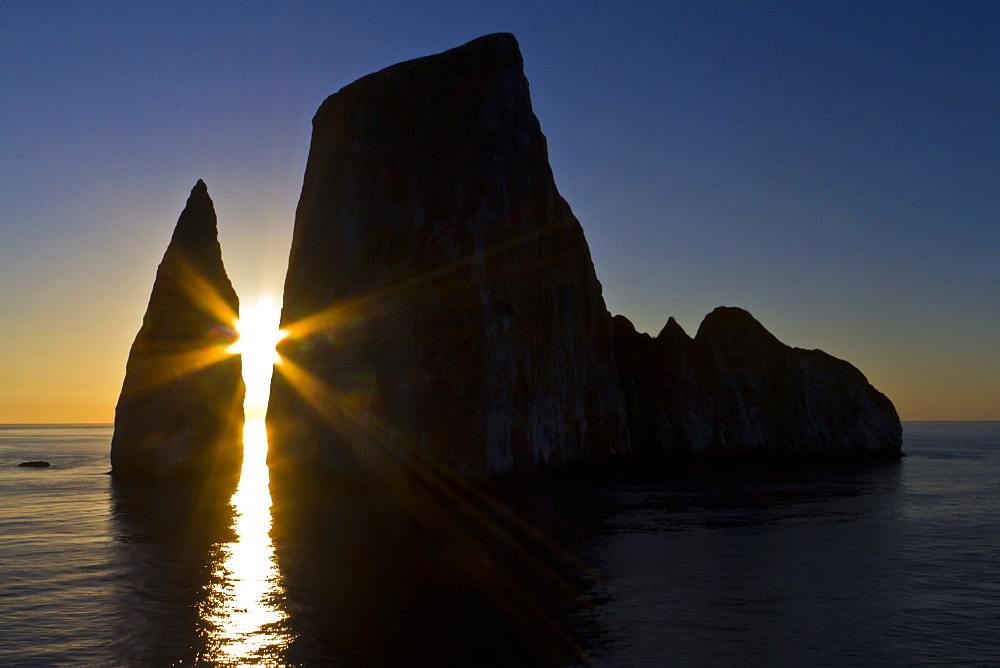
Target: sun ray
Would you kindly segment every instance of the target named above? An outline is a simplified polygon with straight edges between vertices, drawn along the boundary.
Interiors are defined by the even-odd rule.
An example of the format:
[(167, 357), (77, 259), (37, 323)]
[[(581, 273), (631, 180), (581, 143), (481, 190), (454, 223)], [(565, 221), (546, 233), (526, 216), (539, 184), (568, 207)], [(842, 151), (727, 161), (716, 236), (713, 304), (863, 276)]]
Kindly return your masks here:
[[(362, 469), (375, 476), (442, 545), (453, 544), (457, 535), (468, 535), (473, 546), (478, 543), (477, 535), (517, 558), (504, 577), (494, 570), (488, 576), (475, 571), (476, 555), (470, 552), (458, 566), (488, 594), (496, 608), (523, 622), (527, 630), (576, 647), (575, 641), (533, 599), (518, 587), (515, 571), (530, 572), (564, 594), (573, 596), (575, 587), (551, 565), (557, 563), (581, 573), (588, 569), (563, 547), (430, 454), (381, 422), (374, 378), (337, 378), (334, 385), (297, 363), (297, 348), (320, 341), (332, 351), (349, 349), (356, 335), (382, 318), (412, 309), (430, 284), (442, 294), (462, 290), (468, 281), (464, 270), (488, 257), (501, 261), (505, 253), (545, 235), (556, 233), (566, 225), (565, 221), (505, 241), (487, 249), (382, 288), (283, 324), (287, 335), (279, 349), (278, 373), (353, 455)], [(521, 274), (504, 275), (514, 292), (532, 291), (538, 287), (520, 280)], [(269, 459), (269, 465), (281, 468), (283, 463), (279, 455)]]
[[(466, 479), (456, 474), (444, 464), (425, 454), (413, 458), (414, 450), (393, 442), (388, 429), (373, 418), (368, 402), (372, 399), (361, 387), (351, 392), (339, 391), (293, 362), (284, 358), (278, 371), (363, 464), (364, 470), (378, 478), (410, 511), (415, 519), (442, 544), (452, 544), (456, 536), (468, 533), (485, 536), (516, 555), (524, 567), (565, 595), (575, 595), (574, 587), (546, 562), (550, 560), (571, 566), (578, 572), (586, 572), (586, 566), (561, 546)], [(514, 617), (517, 606), (533, 618), (537, 628), (524, 619), (527, 629), (548, 634), (579, 650), (575, 641), (534, 601), (511, 580), (497, 577), (497, 572), (491, 572), (489, 581), (476, 571), (474, 555), (466, 555), (470, 558), (457, 565), (489, 595), (495, 606)]]
[[(477, 262), (489, 257), (498, 257), (531, 241), (556, 232), (566, 225), (567, 221), (558, 221), (496, 244), (481, 253), (471, 254), (444, 265), (434, 267), (423, 273), (407, 278), (366, 295), (347, 301), (339, 302), (327, 308), (305, 316), (293, 322), (283, 324), (282, 328), (287, 334), (287, 342), (301, 341), (311, 336), (326, 332), (334, 333), (365, 320), (370, 320), (402, 310), (419, 294), (422, 287), (429, 283), (450, 275), (457, 277), (456, 285), (468, 279), (462, 271)], [(520, 281), (520, 275), (510, 275), (510, 283), (525, 289), (534, 289), (534, 285)], [(552, 262), (549, 257), (545, 263)]]
[(271, 377), (274, 365), (281, 361), (276, 349), (277, 344), (288, 335), (278, 328), (280, 311), (270, 298), (265, 296), (253, 304), (242, 307), (239, 318), (235, 324), (239, 337), (228, 349), (229, 354), (241, 354), (246, 392), (244, 408), (248, 420), (263, 419), (265, 415), (269, 396)]
[(219, 295), (211, 282), (207, 280), (182, 256), (176, 255), (169, 264), (165, 264), (162, 270), (167, 271), (173, 285), (179, 287), (189, 300), (193, 304), (201, 310), (211, 315), (216, 321), (226, 323), (234, 323), (237, 319), (237, 314), (229, 303)]
[(372, 388), (356, 378), (351, 379), (355, 386), (348, 391), (338, 391), (288, 358), (283, 358), (278, 371), (315, 412), (352, 451), (355, 457), (373, 470), (386, 470), (394, 458), (390, 449), (386, 447), (364, 447), (387, 444), (388, 440), (384, 435), (385, 430), (374, 419), (370, 404), (373, 396)]
[[(416, 519), (444, 545), (452, 541), (458, 531), (475, 530), (489, 535), (517, 553), (532, 570), (564, 592), (572, 592), (572, 587), (539, 557), (526, 542), (546, 548), (552, 553), (562, 551), (529, 525), (443, 465), (423, 456), (416, 460), (411, 457), (415, 450), (394, 444), (388, 429), (376, 419), (372, 410), (373, 392), (371, 386), (353, 379), (353, 387), (347, 390), (338, 390), (292, 361), (279, 355), (278, 371), (363, 463), (365, 469), (376, 474), (401, 499), (405, 501)], [(497, 608), (507, 611), (512, 618), (526, 611), (539, 626), (535, 628), (527, 619), (524, 625), (575, 647), (575, 642), (531, 597), (507, 580), (486, 579), (474, 570), (475, 559), (459, 564), (468, 577), (478, 580)], [(344, 325), (349, 319), (347, 314), (358, 311), (356, 306), (330, 309), (309, 321), (308, 329), (314, 332)], [(508, 525), (517, 524), (517, 535), (508, 532), (494, 517), (502, 518)], [(247, 644), (237, 643), (236, 648), (246, 648)]]
[(213, 585), (213, 596), (202, 614), (210, 629), (206, 660), (215, 664), (233, 665), (258, 662), (270, 663), (290, 640), (280, 625), (287, 615), (274, 601), (281, 591), (280, 574), (277, 568), (274, 545), (269, 534), (272, 525), (269, 471), (266, 462), (268, 446), (264, 420), (272, 371), (279, 358), (274, 346), (286, 335), (278, 329), (279, 311), (270, 298), (264, 297), (256, 302), (244, 305), (235, 324), (239, 337), (224, 353), (228, 355), (241, 354), (245, 387), (244, 457), (238, 488), (232, 499), (237, 541), (221, 545), (221, 558), (216, 566), (217, 584)]
[(130, 392), (150, 389), (173, 382), (232, 357), (228, 344), (213, 344), (193, 350), (174, 352), (172, 346), (151, 347), (144, 358), (140, 362), (144, 368), (139, 372), (132, 374), (134, 378), (142, 378), (142, 383), (132, 382), (129, 387)]
[[(130, 352), (126, 374), (126, 387), (122, 390), (130, 394), (149, 391), (171, 384), (221, 362), (232, 359), (231, 345), (236, 336), (235, 329), (236, 314), (230, 305), (202, 275), (180, 253), (174, 253), (160, 265), (151, 304), (157, 290), (179, 291), (187, 305), (169, 318), (145, 316), (143, 324)], [(208, 317), (194, 315), (200, 311)]]

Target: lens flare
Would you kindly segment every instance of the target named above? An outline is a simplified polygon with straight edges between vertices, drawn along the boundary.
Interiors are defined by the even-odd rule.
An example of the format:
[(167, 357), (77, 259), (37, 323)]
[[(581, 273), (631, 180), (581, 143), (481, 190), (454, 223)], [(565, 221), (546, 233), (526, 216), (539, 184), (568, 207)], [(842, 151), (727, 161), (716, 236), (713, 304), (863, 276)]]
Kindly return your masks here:
[(244, 457), (239, 485), (231, 500), (234, 516), (234, 528), (237, 541), (220, 545), (210, 597), (201, 613), (208, 629), (207, 650), (203, 659), (214, 664), (233, 665), (264, 662), (269, 664), (289, 641), (281, 623), (287, 616), (275, 601), (281, 594), (280, 575), (275, 561), (274, 546), (269, 535), (272, 522), (268, 471), (266, 460), (268, 444), (264, 421), (273, 369), (280, 361), (275, 347), (286, 334), (278, 329), (280, 309), (267, 297), (242, 308), (235, 326), (240, 337), (226, 352), (241, 355), (245, 394)]
[(246, 394), (244, 405), (247, 420), (259, 420), (265, 417), (272, 373), (275, 364), (281, 362), (276, 350), (277, 343), (286, 337), (286, 333), (278, 329), (280, 310), (270, 298), (265, 297), (250, 306), (241, 307), (240, 316), (235, 324), (240, 338), (229, 348), (229, 352), (241, 354)]

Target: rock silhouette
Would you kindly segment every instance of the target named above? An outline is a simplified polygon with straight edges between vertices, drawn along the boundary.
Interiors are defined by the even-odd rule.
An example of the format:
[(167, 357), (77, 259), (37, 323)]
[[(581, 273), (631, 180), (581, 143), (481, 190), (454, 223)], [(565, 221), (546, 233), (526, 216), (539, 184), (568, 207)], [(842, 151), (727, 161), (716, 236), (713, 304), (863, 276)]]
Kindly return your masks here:
[(611, 323), (580, 224), (557, 191), (548, 162), (546, 142), (532, 109), (518, 45), (512, 34), (493, 34), (440, 54), (402, 63), (360, 79), (325, 100), (313, 121), (313, 135), (287, 269), (281, 324), (291, 334), (279, 349), (285, 359), (274, 374), (268, 413), (271, 470), (379, 471), (416, 469), (478, 477), (627, 455), (629, 444), (623, 398), (612, 351)]
[[(721, 307), (707, 316), (693, 339), (671, 318), (655, 339), (640, 333), (623, 316), (609, 317), (581, 226), (555, 186), (544, 137), (532, 109), (518, 44), (510, 34), (493, 34), (440, 54), (394, 65), (350, 84), (324, 101), (313, 121), (313, 134), (285, 280), (281, 326), (289, 335), (278, 347), (283, 359), (274, 373), (267, 417), (271, 474), (416, 472), (426, 479), (477, 478), (634, 456), (641, 461), (692, 455), (826, 456), (901, 457), (901, 424), (892, 403), (849, 364), (819, 351), (795, 349), (781, 343), (743, 309)], [(131, 349), (115, 420), (111, 457), (115, 478), (231, 477), (240, 472), (243, 386), (240, 358), (228, 352), (239, 302), (222, 263), (214, 207), (202, 180), (193, 189), (160, 265), (143, 323)]]
[(240, 357), (226, 351), (235, 339), (234, 324), (238, 311), (238, 299), (224, 267), (217, 235), (216, 214), (205, 183), (199, 180), (192, 190), (159, 267), (141, 327), (130, 349), (122, 391), (116, 408), (114, 433), (111, 448), (112, 473), (116, 479), (149, 479), (188, 476), (237, 477), (242, 459), (243, 385)]
[(780, 342), (743, 309), (720, 307), (707, 316), (692, 340), (671, 317), (656, 339), (638, 333), (625, 317), (615, 316), (616, 355), (625, 389), (633, 444), (637, 457), (644, 459), (689, 455), (848, 456), (891, 459), (901, 457), (902, 429), (892, 402), (872, 387), (862, 373), (850, 364), (820, 351), (792, 348)]

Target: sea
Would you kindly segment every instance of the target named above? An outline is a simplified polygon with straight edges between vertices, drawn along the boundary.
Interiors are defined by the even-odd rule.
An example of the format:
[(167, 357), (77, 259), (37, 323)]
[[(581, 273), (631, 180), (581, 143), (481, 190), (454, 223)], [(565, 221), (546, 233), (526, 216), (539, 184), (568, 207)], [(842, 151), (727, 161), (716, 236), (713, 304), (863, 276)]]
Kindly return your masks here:
[[(492, 490), (472, 488), (438, 471), (410, 484), (392, 483), (349, 492), (314, 485), (279, 489), (268, 483), (263, 425), (247, 423), (244, 469), (237, 491), (191, 488), (121, 488), (108, 476), (111, 425), (0, 425), (0, 666), (337, 665), (607, 665), (611, 666), (1000, 665), (1000, 422), (905, 422), (903, 460), (891, 463), (801, 465), (741, 464), (720, 469), (691, 467), (557, 478)], [(32, 459), (48, 461), (49, 467), (17, 466)]]

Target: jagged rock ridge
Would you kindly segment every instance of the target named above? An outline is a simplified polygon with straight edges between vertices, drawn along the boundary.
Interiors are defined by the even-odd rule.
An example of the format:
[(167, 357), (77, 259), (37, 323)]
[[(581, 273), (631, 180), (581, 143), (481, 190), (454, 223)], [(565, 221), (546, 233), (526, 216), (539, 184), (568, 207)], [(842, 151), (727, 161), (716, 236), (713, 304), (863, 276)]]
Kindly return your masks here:
[(115, 427), (111, 448), (112, 474), (119, 479), (137, 478), (144, 479), (199, 475), (237, 476), (242, 458), (243, 385), (240, 356), (226, 352), (236, 337), (233, 329), (238, 310), (238, 299), (224, 267), (218, 240), (216, 213), (204, 182), (199, 180), (192, 190), (159, 267), (141, 327), (130, 350), (122, 391), (116, 408)]
[(286, 360), (273, 379), (268, 416), (271, 470), (310, 469), (345, 471), (423, 467), (476, 477), (627, 454), (629, 446), (623, 400), (612, 353), (611, 322), (580, 225), (557, 190), (548, 163), (546, 142), (532, 109), (518, 45), (511, 34), (488, 35), (441, 54), (402, 63), (360, 79), (327, 99), (314, 117), (312, 143), (296, 219), (285, 286), (281, 325), (292, 333), (280, 350)]
[(897, 458), (901, 456), (902, 428), (892, 402), (870, 385), (862, 373), (850, 364), (820, 351), (792, 348), (780, 342), (743, 309), (720, 307), (707, 316), (693, 339), (671, 318), (656, 339), (638, 333), (625, 317), (615, 316), (615, 348), (627, 402), (634, 448), (638, 457), (649, 458), (682, 455), (753, 455), (786, 456), (846, 455), (870, 458)]

